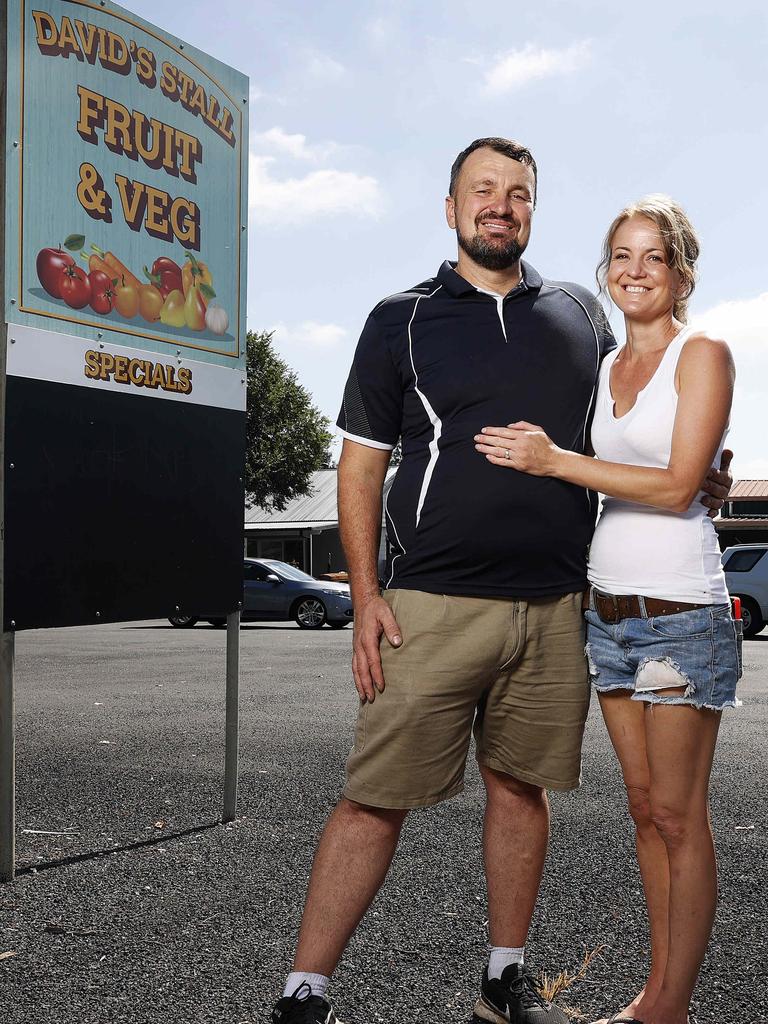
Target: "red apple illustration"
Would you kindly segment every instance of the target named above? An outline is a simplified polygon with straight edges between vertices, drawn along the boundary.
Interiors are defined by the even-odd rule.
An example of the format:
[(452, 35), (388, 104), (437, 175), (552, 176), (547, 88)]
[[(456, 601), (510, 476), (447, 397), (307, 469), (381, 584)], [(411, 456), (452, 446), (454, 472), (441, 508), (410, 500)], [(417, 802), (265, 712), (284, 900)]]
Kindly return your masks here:
[(38, 277), (44, 289), (51, 295), (57, 298), (62, 298), (60, 287), (62, 276), (62, 271), (68, 266), (75, 266), (75, 259), (62, 248), (44, 248), (38, 254), (36, 264)]

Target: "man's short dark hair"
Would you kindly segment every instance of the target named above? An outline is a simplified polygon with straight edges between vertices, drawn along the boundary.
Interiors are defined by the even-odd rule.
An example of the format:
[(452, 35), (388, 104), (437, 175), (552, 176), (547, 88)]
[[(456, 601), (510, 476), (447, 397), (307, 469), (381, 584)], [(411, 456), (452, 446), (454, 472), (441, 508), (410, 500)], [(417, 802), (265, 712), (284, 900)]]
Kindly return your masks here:
[(533, 201), (535, 207), (537, 184), (537, 167), (533, 156), (529, 149), (516, 141), (500, 137), (489, 137), (477, 139), (459, 153), (452, 166), (450, 177), (449, 194), (454, 198), (456, 185), (462, 165), (472, 152), (481, 148), (488, 148), (509, 158), (531, 167), (534, 178), (534, 192)]

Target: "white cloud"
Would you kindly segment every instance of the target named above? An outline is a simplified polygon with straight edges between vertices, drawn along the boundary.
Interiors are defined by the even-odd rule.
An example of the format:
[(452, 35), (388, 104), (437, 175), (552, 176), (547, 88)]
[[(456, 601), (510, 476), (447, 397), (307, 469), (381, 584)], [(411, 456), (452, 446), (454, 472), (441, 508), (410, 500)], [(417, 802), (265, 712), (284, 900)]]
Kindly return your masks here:
[(766, 394), (765, 382), (768, 378), (768, 291), (749, 299), (723, 302), (692, 317), (692, 324), (726, 340), (732, 350), (736, 367), (736, 384), (732, 413), (731, 428), (726, 443), (735, 453), (733, 468), (734, 477), (738, 479), (768, 479), (768, 459), (764, 425)]
[(271, 174), (274, 157), (251, 153), (249, 161), (249, 210), (254, 219), (262, 223), (296, 224), (317, 217), (346, 214), (376, 219), (382, 214), (383, 197), (378, 180), (366, 175), (329, 168), (315, 170), (301, 177), (279, 179)]
[(383, 47), (390, 43), (395, 33), (395, 27), (393, 21), (384, 17), (380, 16), (372, 19), (364, 26), (364, 33), (372, 44), (377, 47)]
[(249, 102), (253, 103), (263, 98), (265, 94), (259, 87), (252, 83), (251, 83), (249, 87)]
[(348, 334), (346, 329), (336, 324), (331, 323), (323, 324), (312, 321), (304, 321), (290, 328), (283, 321), (276, 324), (269, 329), (275, 332), (275, 340), (282, 345), (289, 345), (308, 346), (318, 348), (329, 348), (337, 346)]
[(346, 70), (343, 65), (328, 55), (315, 51), (310, 53), (308, 57), (307, 70), (311, 76), (317, 79), (328, 81), (337, 81), (346, 75)]
[(546, 49), (537, 47), (529, 43), (523, 48), (498, 55), (493, 66), (485, 72), (484, 90), (490, 95), (502, 95), (521, 87), (534, 80), (571, 73), (580, 70), (589, 64), (591, 57), (591, 45), (589, 41), (582, 41), (562, 49)]
[(692, 323), (722, 337), (729, 343), (737, 363), (737, 374), (739, 357), (748, 357), (768, 353), (768, 291), (750, 299), (724, 302), (692, 318)]
[(251, 138), (252, 148), (290, 156), (296, 159), (311, 162), (319, 162), (326, 159), (340, 148), (335, 142), (329, 142), (310, 145), (305, 135), (298, 133), (291, 134), (286, 132), (278, 125), (264, 132), (258, 133)]

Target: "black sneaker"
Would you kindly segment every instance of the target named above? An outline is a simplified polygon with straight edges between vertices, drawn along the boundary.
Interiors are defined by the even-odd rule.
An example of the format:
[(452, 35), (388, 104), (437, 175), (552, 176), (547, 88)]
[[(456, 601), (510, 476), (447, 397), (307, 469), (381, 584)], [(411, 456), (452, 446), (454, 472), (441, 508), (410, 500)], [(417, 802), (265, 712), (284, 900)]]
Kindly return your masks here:
[(535, 987), (531, 973), (522, 964), (511, 964), (504, 969), (501, 979), (489, 979), (487, 969), (484, 973), (481, 988), (481, 996), (474, 1007), (474, 1013), (477, 1018), (497, 1024), (569, 1024), (569, 1018), (563, 1011), (543, 998)]
[(307, 982), (303, 982), (290, 996), (282, 997), (272, 1010), (272, 1024), (343, 1024), (336, 1016), (331, 1006), (324, 998), (312, 995), (311, 987)]

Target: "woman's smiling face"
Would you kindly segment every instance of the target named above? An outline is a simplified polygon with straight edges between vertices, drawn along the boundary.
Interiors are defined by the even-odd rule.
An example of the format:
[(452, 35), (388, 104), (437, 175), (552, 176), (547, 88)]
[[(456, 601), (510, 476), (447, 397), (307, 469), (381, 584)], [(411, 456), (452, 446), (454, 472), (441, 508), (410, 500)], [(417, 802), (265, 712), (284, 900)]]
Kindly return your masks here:
[(646, 322), (671, 313), (675, 300), (680, 294), (683, 285), (680, 273), (669, 265), (663, 238), (659, 228), (653, 220), (639, 215), (627, 218), (620, 223), (612, 238), (610, 263), (608, 268), (607, 283), (611, 298), (627, 318)]

